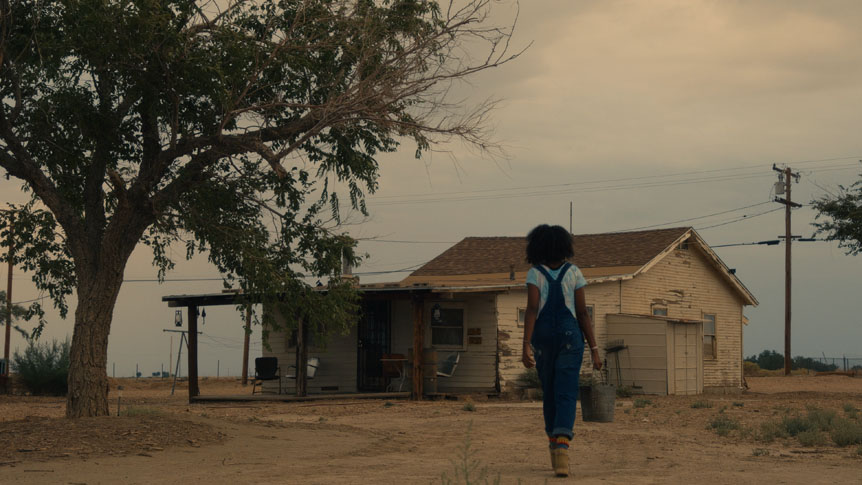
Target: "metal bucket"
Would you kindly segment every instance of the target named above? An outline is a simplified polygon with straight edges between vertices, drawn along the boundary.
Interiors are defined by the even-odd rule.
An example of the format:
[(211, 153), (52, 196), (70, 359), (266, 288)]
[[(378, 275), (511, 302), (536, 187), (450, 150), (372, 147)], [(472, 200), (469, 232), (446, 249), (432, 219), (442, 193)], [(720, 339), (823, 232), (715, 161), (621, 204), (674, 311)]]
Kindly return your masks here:
[(613, 385), (599, 383), (595, 383), (591, 386), (587, 387), (580, 387), (579, 391), (581, 406), (581, 413), (583, 421), (588, 422), (613, 422), (615, 405), (616, 389)]

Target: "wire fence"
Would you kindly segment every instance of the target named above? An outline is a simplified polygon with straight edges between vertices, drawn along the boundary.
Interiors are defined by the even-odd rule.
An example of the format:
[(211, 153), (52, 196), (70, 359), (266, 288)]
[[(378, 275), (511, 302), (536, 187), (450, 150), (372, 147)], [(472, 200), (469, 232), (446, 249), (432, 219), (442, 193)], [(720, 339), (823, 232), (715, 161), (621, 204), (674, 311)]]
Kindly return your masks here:
[(862, 370), (862, 357), (852, 357), (842, 356), (838, 357), (834, 356), (821, 356), (819, 357), (808, 357), (807, 359), (824, 364), (831, 367), (835, 367), (831, 370), (840, 371)]

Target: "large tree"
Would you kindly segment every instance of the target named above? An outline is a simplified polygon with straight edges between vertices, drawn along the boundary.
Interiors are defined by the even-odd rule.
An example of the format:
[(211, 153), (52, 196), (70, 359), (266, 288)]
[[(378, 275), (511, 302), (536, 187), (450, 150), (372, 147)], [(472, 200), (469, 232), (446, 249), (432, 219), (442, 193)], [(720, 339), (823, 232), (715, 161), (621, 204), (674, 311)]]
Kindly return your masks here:
[(839, 242), (839, 246), (845, 249), (848, 255), (856, 255), (862, 252), (862, 178), (849, 187), (839, 186), (839, 193), (832, 193), (812, 202), (813, 206), (818, 213), (814, 225), (818, 234), (825, 234), (827, 239)]
[(471, 106), (446, 100), (454, 82), (514, 58), (507, 50), (512, 30), (488, 24), (490, 0), (464, 0), (442, 5), (430, 0), (0, 0), (0, 166), (32, 193), (32, 201), (18, 210), (16, 262), (35, 272), (36, 285), (50, 293), (62, 314), (66, 312), (66, 296), (77, 296), (71, 354), (67, 417), (108, 414), (106, 360), (112, 315), (128, 258), (139, 242), (151, 246), (160, 277), (172, 267), (170, 244), (183, 244), (189, 255), (204, 250), (230, 283), (241, 283), (246, 294), (279, 295), (287, 315), (300, 315), (321, 333), (337, 330), (354, 310), (355, 293), (333, 277), (326, 293), (312, 291), (302, 278), (337, 276), (342, 256), (354, 259), (354, 241), (330, 229), (340, 218), (337, 191), (347, 192), (350, 207), (365, 212), (364, 196), (376, 189), (379, 153), (396, 151), (402, 138), (417, 144), (416, 157), (438, 141), (459, 138), (482, 149), (488, 148), (484, 122), (494, 102), (484, 101)]

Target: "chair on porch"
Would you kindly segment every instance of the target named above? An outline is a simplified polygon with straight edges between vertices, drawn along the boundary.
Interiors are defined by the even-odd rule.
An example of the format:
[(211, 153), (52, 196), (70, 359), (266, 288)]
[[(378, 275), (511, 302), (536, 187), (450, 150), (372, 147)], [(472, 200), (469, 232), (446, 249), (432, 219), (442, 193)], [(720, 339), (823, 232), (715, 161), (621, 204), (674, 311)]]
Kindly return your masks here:
[(253, 395), (255, 394), (258, 384), (263, 385), (263, 381), (276, 380), (279, 382), (279, 394), (281, 394), (281, 386), (280, 369), (278, 365), (278, 359), (275, 357), (260, 357), (255, 359), (255, 373), (253, 381)]
[[(317, 370), (320, 365), (320, 359), (317, 357), (310, 357), (307, 361), (306, 379), (310, 380), (314, 378)], [(290, 379), (296, 379), (296, 365), (289, 365), (288, 369), (290, 369), (291, 374), (286, 375), (283, 377)]]
[(389, 379), (389, 383), (387, 387), (387, 391), (393, 391), (397, 388), (398, 392), (402, 391), (407, 375), (406, 369), (407, 357), (403, 354), (383, 354), (381, 359), (382, 365), (382, 376)]
[(460, 358), (460, 352), (455, 352), (450, 355), (438, 365), (437, 374), (438, 377), (442, 377), (451, 378), (454, 374), (459, 362)]

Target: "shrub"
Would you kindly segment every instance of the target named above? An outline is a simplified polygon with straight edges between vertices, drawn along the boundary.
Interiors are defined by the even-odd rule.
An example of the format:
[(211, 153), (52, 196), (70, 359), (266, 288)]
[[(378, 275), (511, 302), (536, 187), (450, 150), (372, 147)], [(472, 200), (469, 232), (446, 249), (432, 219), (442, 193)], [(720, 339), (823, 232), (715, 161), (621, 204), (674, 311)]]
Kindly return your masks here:
[(786, 431), (780, 422), (776, 421), (768, 421), (761, 423), (760, 428), (755, 434), (755, 438), (756, 440), (769, 443), (773, 441), (777, 438), (783, 438), (787, 436)]
[(621, 386), (616, 389), (616, 393), (617, 397), (623, 398), (627, 398), (632, 396), (633, 394), (633, 389), (629, 386)]
[(539, 379), (537, 370), (535, 367), (526, 370), (520, 374), (518, 379), (522, 386), (526, 388), (535, 388), (539, 389), (542, 387), (540, 379)]
[(782, 418), (781, 425), (789, 436), (796, 436), (804, 432), (820, 430), (818, 426), (807, 418), (799, 416), (786, 416)]
[(652, 404), (652, 400), (639, 398), (634, 400), (633, 405), (634, 408), (643, 408), (647, 406), (648, 405)]
[(691, 408), (696, 409), (706, 408), (710, 408), (712, 407), (712, 403), (708, 401), (695, 401), (695, 402), (691, 404)]
[(744, 402), (733, 402), (732, 405), (734, 407), (744, 407)]
[(752, 453), (753, 456), (768, 456), (769, 454), (769, 450), (764, 448), (755, 448)]
[(831, 433), (831, 438), (836, 445), (842, 447), (854, 445), (862, 445), (862, 424), (844, 419), (839, 419), (834, 422), (835, 426)]
[(836, 418), (836, 412), (833, 410), (825, 410), (814, 407), (808, 407), (808, 419), (812, 426), (821, 431), (829, 431), (834, 428), (833, 424)]
[(731, 431), (740, 429), (740, 425), (738, 421), (726, 415), (719, 415), (712, 419), (708, 425), (708, 429), (714, 429), (719, 436), (727, 436)]
[(802, 446), (808, 447), (825, 446), (828, 442), (827, 436), (823, 432), (819, 431), (815, 431), (805, 431), (798, 434), (797, 438)]
[(32, 395), (66, 395), (68, 387), (67, 381), (68, 377), (70, 342), (67, 338), (62, 344), (55, 339), (50, 344), (46, 342), (40, 343), (30, 340), (22, 356), (16, 349), (12, 361), (12, 368), (19, 376), (21, 381)]
[(852, 403), (845, 403), (843, 407), (844, 412), (846, 416), (855, 420), (858, 416), (857, 412), (858, 414), (859, 409), (855, 407)]
[(475, 405), (471, 402), (467, 402), (463, 405), (462, 410), (470, 412), (472, 412), (476, 411), (476, 409)]
[(753, 376), (759, 376), (761, 372), (760, 366), (755, 362), (748, 361), (744, 361), (743, 368), (744, 376), (752, 377)]

